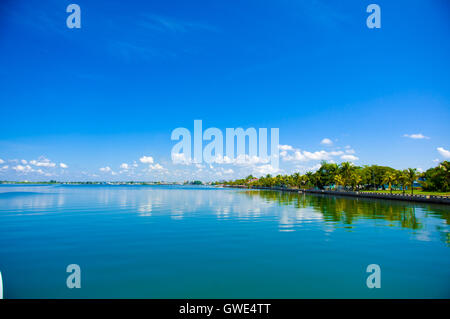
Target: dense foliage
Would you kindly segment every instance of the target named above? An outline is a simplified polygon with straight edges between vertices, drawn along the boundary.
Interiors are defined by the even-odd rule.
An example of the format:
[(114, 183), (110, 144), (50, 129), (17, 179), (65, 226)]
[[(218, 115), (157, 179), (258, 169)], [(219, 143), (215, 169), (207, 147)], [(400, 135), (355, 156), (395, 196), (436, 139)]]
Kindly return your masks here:
[(423, 189), (429, 191), (440, 191), (445, 192), (450, 191), (450, 161), (445, 161), (436, 167), (428, 169), (427, 171), (422, 174), (423, 179), (422, 186)]
[(417, 169), (410, 168), (403, 170), (399, 170), (386, 166), (370, 165), (372, 166), (356, 166), (348, 162), (344, 162), (340, 164), (322, 162), (320, 168), (315, 172), (308, 172), (302, 176), (299, 172), (291, 175), (279, 175), (275, 176), (267, 175), (258, 179), (251, 175), (244, 179), (225, 182), (226, 185), (243, 185), (259, 187), (288, 187), (308, 189), (314, 188), (321, 189), (345, 189), (358, 190), (389, 189), (391, 192), (393, 189), (404, 190), (409, 189), (413, 194), (414, 182), (418, 181), (422, 185), (424, 190), (433, 191), (450, 191), (450, 178), (449, 174), (450, 166), (450, 162), (444, 161), (436, 167), (428, 170), (422, 174), (418, 174)]

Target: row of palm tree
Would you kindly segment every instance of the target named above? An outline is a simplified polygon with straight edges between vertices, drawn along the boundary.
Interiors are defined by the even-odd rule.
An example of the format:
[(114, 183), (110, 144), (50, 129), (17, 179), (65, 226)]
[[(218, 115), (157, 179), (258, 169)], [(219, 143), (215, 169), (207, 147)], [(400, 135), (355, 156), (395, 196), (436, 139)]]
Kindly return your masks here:
[(356, 166), (349, 162), (343, 162), (340, 164), (322, 162), (320, 168), (315, 172), (308, 171), (303, 175), (297, 172), (291, 175), (282, 175), (272, 176), (269, 174), (258, 179), (249, 174), (248, 178), (225, 182), (224, 184), (231, 185), (242, 185), (258, 187), (280, 187), (310, 189), (314, 188), (319, 189), (331, 189), (356, 190), (385, 189), (387, 187), (391, 193), (394, 187), (402, 190), (404, 194), (407, 187), (413, 195), (414, 189), (414, 184), (420, 176), (415, 168), (410, 168), (403, 170), (397, 170), (390, 167), (373, 165), (360, 167)]
[(417, 173), (417, 169), (413, 168), (409, 168), (404, 170), (397, 170), (393, 172), (387, 172), (383, 179), (384, 183), (388, 184), (388, 189), (392, 195), (392, 191), (393, 185), (397, 185), (401, 186), (401, 190), (403, 191), (403, 194), (405, 194), (405, 186), (410, 186), (411, 194), (412, 196), (414, 190), (413, 183), (417, 180), (419, 176)]

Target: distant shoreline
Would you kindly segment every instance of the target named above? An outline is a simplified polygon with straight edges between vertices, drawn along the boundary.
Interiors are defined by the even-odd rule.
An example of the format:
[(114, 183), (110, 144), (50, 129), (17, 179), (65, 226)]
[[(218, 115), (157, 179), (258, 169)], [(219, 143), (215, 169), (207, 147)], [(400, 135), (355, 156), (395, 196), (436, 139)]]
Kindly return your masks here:
[(26, 181), (28, 182), (4, 181), (0, 181), (0, 186), (3, 185), (136, 185), (134, 186), (143, 185), (177, 185), (181, 186), (186, 185), (198, 185), (196, 186), (205, 185), (211, 185), (211, 183), (186, 182), (110, 182), (106, 181), (92, 182), (50, 182), (46, 181), (36, 182)]

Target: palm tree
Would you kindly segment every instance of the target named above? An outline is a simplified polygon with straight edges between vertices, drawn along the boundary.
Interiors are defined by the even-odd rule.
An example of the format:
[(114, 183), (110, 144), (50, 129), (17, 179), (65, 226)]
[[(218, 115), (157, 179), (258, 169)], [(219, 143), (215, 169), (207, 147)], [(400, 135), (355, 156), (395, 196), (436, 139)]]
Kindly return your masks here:
[(259, 182), (261, 186), (266, 187), (272, 187), (272, 176), (269, 174), (268, 173), (265, 177), (259, 178), (261, 179), (257, 182)]
[(344, 181), (343, 177), (339, 174), (337, 174), (334, 178), (334, 180), (337, 186), (342, 186), (344, 185)]
[(362, 180), (362, 176), (357, 172), (353, 172), (351, 176), (352, 187), (353, 191), (360, 184)]
[(321, 182), (321, 178), (320, 174), (318, 174), (317, 172), (312, 175), (313, 179), (314, 186), (320, 188), (321, 188), (320, 186)]
[(389, 187), (389, 190), (392, 195), (392, 184), (395, 182), (396, 178), (395, 174), (390, 172), (389, 172), (385, 174), (383, 179), (383, 183), (388, 183)]
[(273, 179), (275, 179), (274, 183), (276, 187), (277, 186), (280, 187), (284, 185), (284, 180), (283, 176), (279, 174), (280, 175), (278, 175)]
[(448, 161), (444, 161), (438, 166), (440, 166), (444, 173), (444, 178), (443, 187), (444, 189), (448, 189), (450, 185), (450, 162)]
[(407, 172), (406, 170), (400, 171), (396, 171), (396, 180), (398, 181), (402, 188), (402, 192), (404, 196), (405, 193), (405, 187), (408, 181), (407, 180)]
[(408, 168), (406, 171), (406, 177), (407, 181), (411, 187), (411, 195), (413, 195), (413, 184), (417, 179), (418, 175), (417, 174), (417, 169), (413, 168)]
[(307, 183), (307, 176), (305, 175), (301, 175), (300, 178), (300, 182), (302, 186), (305, 186)]
[(308, 171), (305, 175), (305, 180), (307, 185), (308, 185), (313, 182), (313, 173), (310, 171)]
[(352, 164), (349, 162), (342, 162), (341, 165), (340, 169), (342, 177), (343, 177), (344, 185), (345, 186), (347, 186), (350, 182), (351, 178), (351, 174), (353, 170)]
[(299, 188), (300, 188), (301, 184), (301, 177), (300, 173), (297, 172), (292, 175), (293, 183), (293, 184)]

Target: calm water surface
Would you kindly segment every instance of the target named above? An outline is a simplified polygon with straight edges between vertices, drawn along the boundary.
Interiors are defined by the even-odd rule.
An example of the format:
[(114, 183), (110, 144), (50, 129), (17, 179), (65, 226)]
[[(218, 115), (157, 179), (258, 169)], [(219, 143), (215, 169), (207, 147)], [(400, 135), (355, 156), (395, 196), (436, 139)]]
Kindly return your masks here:
[[(290, 194), (271, 191), (255, 191), (198, 187), (151, 186), (32, 186), (2, 185), (0, 189), (0, 267), (3, 277), (6, 298), (433, 298), (450, 298), (450, 207), (445, 206), (377, 200)], [(366, 266), (373, 263), (381, 266), (381, 289), (368, 289), (366, 285)], [(67, 289), (66, 284), (68, 264), (80, 264), (82, 275), (81, 289)]]

